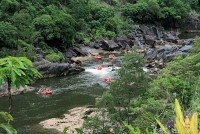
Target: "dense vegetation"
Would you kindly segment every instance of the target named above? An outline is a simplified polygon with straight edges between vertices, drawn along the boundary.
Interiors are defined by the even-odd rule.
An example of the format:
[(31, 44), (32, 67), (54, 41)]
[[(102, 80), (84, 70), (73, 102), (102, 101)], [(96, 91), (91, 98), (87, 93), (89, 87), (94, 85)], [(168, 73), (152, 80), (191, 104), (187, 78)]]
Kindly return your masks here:
[[(45, 51), (45, 55), (50, 54), (50, 50), (58, 54), (57, 50), (65, 52), (64, 51), (74, 43), (87, 44), (91, 41), (105, 37), (110, 38), (120, 35), (122, 36), (131, 31), (132, 31), (136, 23), (151, 23), (167, 21), (172, 22), (188, 15), (191, 11), (193, 12), (198, 11), (199, 5), (199, 0), (173, 0), (171, 1), (165, 0), (101, 0), (97, 1), (93, 0), (79, 0), (75, 1), (71, 0), (49, 0), (48, 2), (44, 0), (35, 1), (29, 0), (1, 0), (0, 5), (0, 57), (4, 57), (9, 55), (14, 56), (27, 56), (30, 60), (35, 60), (37, 56), (36, 55), (35, 47), (41, 48)], [(55, 54), (48, 57), (48, 59), (55, 56), (58, 62), (64, 56), (62, 55)]]

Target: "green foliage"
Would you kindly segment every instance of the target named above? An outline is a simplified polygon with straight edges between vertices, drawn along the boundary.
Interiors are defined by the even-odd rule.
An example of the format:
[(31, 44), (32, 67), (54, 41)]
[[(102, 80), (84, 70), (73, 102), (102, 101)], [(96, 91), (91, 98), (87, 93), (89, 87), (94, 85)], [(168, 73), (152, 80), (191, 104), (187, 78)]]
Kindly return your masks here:
[(41, 74), (35, 69), (34, 69), (31, 61), (24, 57), (6, 57), (8, 58), (4, 58), (0, 59), (0, 85), (2, 85), (2, 81), (7, 81), (9, 78), (11, 81), (12, 86), (16, 86), (18, 89), (20, 86), (24, 86), (28, 84), (29, 84), (29, 82), (34, 80), (35, 78), (40, 77), (41, 77)]
[(8, 123), (11, 121), (13, 121), (13, 118), (9, 113), (5, 112), (0, 112), (0, 128), (4, 129), (7, 133), (8, 134), (17, 134), (17, 131), (12, 127), (13, 126)]
[(68, 129), (66, 126), (63, 130), (62, 134), (66, 134)]
[(193, 54), (198, 53), (200, 52), (200, 37), (198, 36), (196, 36), (194, 42), (192, 49), (191, 50), (190, 49), (191, 53), (195, 53)]
[[(145, 22), (147, 21), (149, 22), (163, 20), (168, 21), (180, 19), (186, 16), (187, 16), (191, 9), (189, 5), (183, 0), (170, 0), (172, 1), (164, 0), (139, 0), (134, 4), (127, 4), (121, 9), (123, 16), (125, 16), (131, 18), (135, 21), (141, 22)], [(196, 2), (192, 2), (189, 4), (193, 5), (197, 3)]]
[(16, 0), (1, 0), (0, 6), (1, 4), (0, 8), (1, 6), (1, 10), (4, 10), (2, 11), (7, 12), (11, 14), (15, 12), (19, 9), (19, 5), (20, 5), (18, 1)]
[(72, 11), (73, 16), (74, 16), (78, 19), (83, 19), (87, 20), (90, 16), (90, 5), (86, 2), (84, 1), (86, 0), (81, 0), (77, 1), (70, 1), (70, 7)]
[(0, 46), (3, 47), (16, 47), (17, 43), (16, 41), (17, 39), (17, 33), (16, 29), (17, 30), (15, 26), (14, 28), (14, 26), (7, 22), (0, 21)]
[(64, 58), (63, 54), (60, 52), (56, 53), (55, 52), (51, 53), (45, 56), (45, 60), (46, 59), (51, 62), (59, 62), (63, 60)]
[(91, 7), (91, 14), (93, 19), (96, 20), (97, 20), (102, 24), (108, 19), (114, 17), (114, 9), (110, 6), (105, 6), (93, 4)]
[(161, 19), (180, 19), (186, 16), (187, 16), (190, 11), (190, 7), (185, 3), (184, 4), (183, 0), (171, 0), (173, 1), (162, 0), (162, 1), (160, 0), (161, 13), (160, 16)]
[(41, 77), (41, 75), (33, 66), (31, 61), (25, 57), (8, 57), (0, 59), (0, 86), (4, 83), (2, 82), (7, 82), (8, 86), (7, 91), (8, 89), (9, 103), (9, 113), (11, 113), (12, 102), (11, 87), (11, 86), (14, 87), (14, 86), (18, 88), (21, 86), (24, 86), (30, 83), (30, 81), (32, 81), (36, 79)]
[(39, 31), (39, 36), (36, 38), (40, 38), (46, 43), (50, 46), (56, 47), (60, 49), (64, 48), (64, 49), (68, 47), (72, 44), (72, 40), (75, 34), (74, 25), (75, 27), (75, 22), (71, 15), (65, 13), (61, 10), (59, 10), (55, 7), (53, 6), (50, 6), (46, 7), (46, 12), (49, 14), (43, 14), (40, 16), (34, 19), (34, 26), (37, 31)]
[(14, 49), (10, 49), (5, 47), (2, 47), (0, 50), (0, 57), (3, 57), (1, 58), (9, 56), (20, 57), (26, 57), (32, 61), (34, 61), (35, 60), (37, 56), (36, 55), (35, 48), (32, 46), (28, 44), (22, 40), (18, 40), (18, 47)]
[(83, 125), (83, 128), (90, 129), (91, 129), (92, 132), (90, 133), (102, 133), (108, 131), (106, 130), (110, 128), (106, 128), (102, 127), (103, 125), (103, 121), (96, 116), (95, 117), (89, 118), (87, 118)]
[(147, 21), (150, 22), (157, 20), (159, 16), (160, 7), (157, 0), (140, 0), (135, 4), (127, 4), (121, 9), (123, 16), (125, 16), (131, 18), (136, 21), (143, 22)]

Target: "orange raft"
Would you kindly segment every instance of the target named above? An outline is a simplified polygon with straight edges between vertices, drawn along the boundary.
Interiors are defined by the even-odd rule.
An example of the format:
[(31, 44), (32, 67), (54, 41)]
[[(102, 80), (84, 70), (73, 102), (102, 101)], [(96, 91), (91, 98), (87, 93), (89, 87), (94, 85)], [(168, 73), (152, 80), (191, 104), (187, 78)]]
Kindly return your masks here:
[(48, 95), (53, 93), (53, 91), (47, 88), (45, 89), (41, 89), (36, 93), (39, 94)]
[(94, 57), (97, 59), (102, 59), (102, 56), (98, 55)]
[(116, 81), (111, 79), (112, 78), (103, 78), (103, 81), (109, 84), (112, 82)]
[(97, 70), (102, 70), (103, 68), (104, 67), (101, 66), (97, 67)]

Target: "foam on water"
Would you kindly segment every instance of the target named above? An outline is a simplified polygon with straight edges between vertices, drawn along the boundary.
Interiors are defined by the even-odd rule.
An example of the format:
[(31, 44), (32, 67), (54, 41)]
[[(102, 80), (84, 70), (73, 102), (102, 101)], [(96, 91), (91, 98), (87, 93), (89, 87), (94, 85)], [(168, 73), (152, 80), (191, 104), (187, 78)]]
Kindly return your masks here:
[(108, 69), (109, 68), (104, 68), (101, 70), (94, 69), (90, 68), (89, 68), (84, 71), (89, 72), (95, 75), (104, 76), (110, 72)]

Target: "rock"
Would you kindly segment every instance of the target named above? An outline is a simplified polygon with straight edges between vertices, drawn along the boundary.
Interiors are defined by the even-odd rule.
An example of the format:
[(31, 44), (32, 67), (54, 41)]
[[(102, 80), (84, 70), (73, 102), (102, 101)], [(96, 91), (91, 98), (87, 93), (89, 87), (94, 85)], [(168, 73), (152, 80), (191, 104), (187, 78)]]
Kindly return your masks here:
[(133, 40), (136, 36), (135, 32), (131, 32), (133, 33), (129, 33), (127, 36), (127, 38), (132, 40), (132, 38)]
[(100, 48), (102, 44), (98, 42), (92, 42), (90, 45), (90, 47), (97, 49), (99, 49)]
[(75, 63), (79, 66), (83, 63), (79, 60), (76, 60)]
[(121, 37), (117, 37), (113, 40), (117, 43), (125, 44), (129, 43), (127, 41), (127, 39)]
[(152, 27), (153, 30), (156, 35), (157, 39), (160, 40), (161, 38), (161, 34), (158, 29), (157, 27)]
[(153, 34), (149, 32), (148, 33), (149, 29), (146, 25), (142, 25), (141, 28), (140, 28), (143, 33), (143, 34), (148, 35), (150, 34), (151, 35)]
[[(77, 55), (78, 56), (86, 56), (88, 54), (82, 50), (80, 46), (75, 45), (73, 46), (73, 50)], [(79, 43), (79, 45), (80, 45), (80, 44)]]
[(155, 42), (155, 37), (154, 36), (146, 35), (144, 36), (145, 42), (145, 43), (151, 47), (151, 48), (155, 48), (155, 45), (154, 47), (156, 40)]
[(68, 63), (71, 64), (75, 62), (75, 61), (70, 58), (65, 58), (64, 63)]
[(145, 55), (144, 55), (147, 60), (151, 60), (156, 58), (157, 54), (157, 50), (155, 49), (150, 48), (150, 50), (149, 48), (146, 52), (145, 50)]
[[(90, 48), (92, 47), (86, 46), (81, 46), (82, 51), (86, 53), (88, 54), (86, 55), (93, 55), (93, 56), (99, 53), (104, 53), (105, 51), (100, 48), (101, 49)], [(73, 56), (73, 58), (74, 58), (74, 57)]]
[(161, 34), (158, 28), (154, 26), (147, 26), (143, 25), (141, 26), (141, 30), (144, 36), (145, 35), (146, 35), (154, 37), (155, 41), (157, 39), (159, 39), (161, 38)]
[(164, 34), (163, 39), (169, 42), (177, 43), (177, 39), (175, 35), (173, 34), (175, 33), (169, 32), (168, 32)]
[(183, 47), (179, 49), (179, 51), (184, 52), (188, 52), (192, 47), (192, 45), (187, 45), (183, 46)]
[(141, 43), (137, 37), (134, 39), (134, 44), (136, 44), (136, 46), (140, 49), (144, 49), (144, 47), (142, 43)]
[(74, 56), (76, 57), (77, 55), (70, 47), (65, 54), (66, 59), (67, 58), (70, 58)]
[(49, 129), (56, 129), (61, 132), (62, 132), (64, 128), (68, 128), (67, 132), (68, 134), (72, 134), (72, 131), (75, 131), (75, 128), (81, 128), (83, 124), (84, 120), (85, 119), (83, 119), (85, 115), (89, 116), (90, 117), (94, 117), (96, 113), (95, 113), (93, 109), (89, 108), (81, 107), (77, 107), (75, 108), (74, 108), (68, 111), (68, 113), (64, 114), (64, 118), (53, 118), (40, 122), (39, 124), (43, 126), (44, 128)]
[(70, 74), (73, 74), (78, 73), (82, 71), (84, 71), (84, 69), (79, 66), (75, 66), (74, 68), (68, 63), (52, 63), (45, 60), (38, 62), (34, 62), (34, 64), (33, 64), (38, 71), (42, 74), (44, 78), (50, 77), (63, 76)]
[(134, 46), (134, 40), (127, 40), (127, 42), (130, 47)]
[(102, 46), (101, 46), (103, 50), (112, 51), (116, 50), (120, 48), (118, 44), (111, 40), (106, 40), (104, 39), (100, 41), (102, 44)]
[(186, 39), (183, 41), (183, 45), (192, 45), (194, 41), (194, 39)]
[(72, 65), (69, 69), (67, 73), (67, 76), (69, 74), (70, 75), (77, 74), (81, 72), (85, 71), (85, 69), (76, 64), (72, 64)]
[(197, 14), (190, 14), (190, 15), (182, 19), (176, 23), (176, 26), (182, 30), (185, 31), (199, 31), (200, 27), (200, 16)]
[[(17, 95), (26, 93), (34, 90), (34, 87), (28, 86), (24, 86), (26, 87), (21, 87), (18, 89), (15, 88), (17, 87), (12, 87), (11, 92), (12, 95)], [(7, 83), (3, 83), (1, 87), (0, 85), (0, 97), (4, 96), (8, 96), (7, 85)]]

